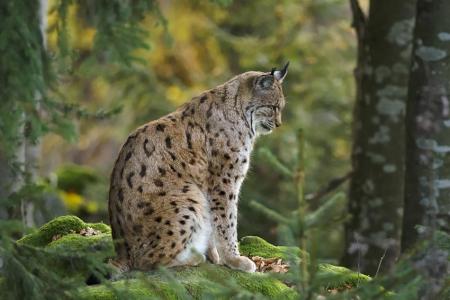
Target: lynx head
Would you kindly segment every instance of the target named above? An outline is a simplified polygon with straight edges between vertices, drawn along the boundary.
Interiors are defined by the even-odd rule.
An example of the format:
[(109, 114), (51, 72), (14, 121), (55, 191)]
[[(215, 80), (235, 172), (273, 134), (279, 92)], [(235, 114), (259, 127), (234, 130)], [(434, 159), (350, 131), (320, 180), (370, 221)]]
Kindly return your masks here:
[(248, 72), (241, 75), (246, 82), (245, 87), (246, 87), (245, 96), (240, 100), (244, 102), (243, 104), (245, 117), (249, 120), (251, 126), (256, 135), (270, 134), (275, 127), (279, 127), (282, 123), (281, 118), (281, 114), (285, 104), (282, 88), (282, 82), (287, 74), (287, 70), (289, 63), (287, 63), (282, 70), (277, 70), (274, 67), (271, 72)]

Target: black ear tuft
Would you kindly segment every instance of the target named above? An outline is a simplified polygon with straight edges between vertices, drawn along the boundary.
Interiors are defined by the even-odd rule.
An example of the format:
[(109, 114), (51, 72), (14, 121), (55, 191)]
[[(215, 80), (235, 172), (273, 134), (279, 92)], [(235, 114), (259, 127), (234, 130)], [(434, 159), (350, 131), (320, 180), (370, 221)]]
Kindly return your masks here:
[(283, 68), (283, 69), (279, 71), (275, 71), (273, 75), (279, 82), (282, 82), (284, 79), (286, 77), (289, 64), (289, 62), (287, 62)]

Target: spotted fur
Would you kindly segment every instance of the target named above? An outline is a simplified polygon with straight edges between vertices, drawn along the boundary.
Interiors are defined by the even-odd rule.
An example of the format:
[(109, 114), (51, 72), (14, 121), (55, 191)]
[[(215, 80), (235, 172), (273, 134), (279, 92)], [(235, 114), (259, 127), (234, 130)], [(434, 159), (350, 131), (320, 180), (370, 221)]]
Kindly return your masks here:
[(109, 211), (113, 237), (117, 254), (115, 264), (124, 270), (131, 269), (148, 270), (157, 265), (173, 266), (182, 265), (195, 265), (203, 261), (206, 254), (212, 262), (226, 265), (232, 268), (253, 272), (256, 267), (251, 260), (240, 255), (237, 243), (237, 207), (240, 188), (249, 167), (250, 155), (257, 135), (270, 133), (272, 129), (281, 125), (281, 111), (285, 104), (281, 84), (283, 78), (279, 78), (272, 73), (256, 72), (247, 72), (233, 78), (224, 84), (200, 94), (174, 112), (140, 127), (130, 135), (120, 152), (112, 172), (109, 199)]

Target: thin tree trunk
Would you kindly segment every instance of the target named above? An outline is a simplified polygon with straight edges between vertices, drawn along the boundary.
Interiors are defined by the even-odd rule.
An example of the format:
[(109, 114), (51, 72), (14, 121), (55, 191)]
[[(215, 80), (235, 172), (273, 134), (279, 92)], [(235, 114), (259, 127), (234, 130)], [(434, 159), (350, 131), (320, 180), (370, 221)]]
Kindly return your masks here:
[(415, 11), (414, 1), (406, 0), (389, 1), (385, 0), (371, 1), (367, 19), (363, 14), (356, 0), (351, 0), (352, 9), (354, 16), (354, 25), (358, 38), (358, 60), (355, 72), (357, 88), (354, 116), (354, 140), (352, 157), (353, 173), (350, 184), (349, 201), (349, 210), (353, 218), (346, 226), (346, 253), (343, 259), (343, 264), (368, 274), (390, 271), (399, 255), (403, 207), (404, 153), (404, 125), (405, 111), (412, 33)]
[[(28, 134), (29, 128), (27, 127), (32, 126), (25, 118), (25, 125), (22, 132), (24, 139), (20, 147), (20, 158), (23, 168), (23, 170), (26, 175), (26, 181), (22, 179), (17, 184), (22, 185), (26, 182), (34, 182), (37, 177), (37, 166), (41, 148), (40, 141), (31, 141)], [(24, 199), (21, 204), (22, 217), (24, 224), (28, 227), (35, 227), (35, 203), (30, 200)], [(39, 0), (39, 23), (42, 40), (42, 47), (46, 50), (46, 37), (48, 0)], [(42, 96), (38, 93), (36, 93), (34, 101), (35, 109), (39, 114), (40, 111), (40, 100)]]

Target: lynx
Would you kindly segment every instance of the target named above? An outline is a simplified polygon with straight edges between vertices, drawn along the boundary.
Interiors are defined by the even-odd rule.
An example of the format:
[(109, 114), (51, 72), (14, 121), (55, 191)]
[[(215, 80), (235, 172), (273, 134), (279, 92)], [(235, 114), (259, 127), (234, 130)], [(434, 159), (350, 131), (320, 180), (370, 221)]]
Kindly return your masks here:
[(237, 242), (237, 207), (240, 188), (249, 167), (251, 152), (256, 138), (260, 135), (269, 133), (281, 124), (281, 115), (285, 102), (281, 84), (287, 73), (288, 64), (281, 70), (274, 69), (270, 72), (258, 72), (252, 71), (241, 74), (224, 83), (195, 97), (174, 112), (140, 127), (131, 134), (121, 149), (112, 172), (109, 196), (109, 214), (117, 256), (113, 263), (123, 271), (133, 269), (148, 270), (158, 265), (169, 267), (185, 265), (196, 265), (205, 261), (206, 257), (214, 264), (223, 264), (231, 268), (249, 272), (255, 272), (255, 264), (249, 258), (240, 255)]

